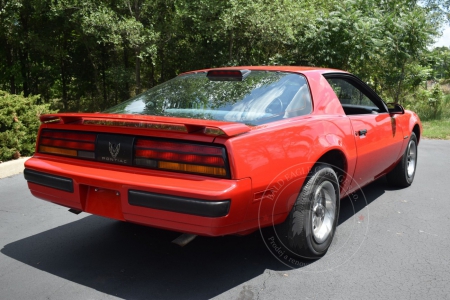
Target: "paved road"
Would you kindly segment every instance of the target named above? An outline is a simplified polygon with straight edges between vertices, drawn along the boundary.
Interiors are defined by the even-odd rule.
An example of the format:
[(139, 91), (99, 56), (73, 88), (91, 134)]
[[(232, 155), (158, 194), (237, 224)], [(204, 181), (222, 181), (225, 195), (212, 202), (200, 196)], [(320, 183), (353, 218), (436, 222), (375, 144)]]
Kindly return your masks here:
[(358, 197), (343, 200), (337, 236), (328, 254), (319, 261), (293, 269), (282, 264), (266, 249), (259, 232), (246, 237), (197, 238), (183, 249), (171, 244), (177, 233), (128, 224), (86, 214), (73, 215), (64, 208), (34, 198), (29, 193), (22, 175), (0, 179), (0, 299), (203, 299), (207, 298), (232, 299), (450, 299), (450, 141), (423, 140), (419, 148), (419, 159), (417, 173), (413, 186), (400, 190), (392, 190), (383, 178), (366, 187)]

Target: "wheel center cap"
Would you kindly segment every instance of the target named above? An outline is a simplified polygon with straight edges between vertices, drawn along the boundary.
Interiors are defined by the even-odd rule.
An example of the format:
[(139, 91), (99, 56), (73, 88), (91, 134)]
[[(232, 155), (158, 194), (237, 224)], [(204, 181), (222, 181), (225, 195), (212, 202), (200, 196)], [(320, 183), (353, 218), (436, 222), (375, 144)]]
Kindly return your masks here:
[(317, 217), (318, 217), (322, 219), (324, 218), (325, 212), (324, 208), (321, 204), (317, 204), (314, 210)]

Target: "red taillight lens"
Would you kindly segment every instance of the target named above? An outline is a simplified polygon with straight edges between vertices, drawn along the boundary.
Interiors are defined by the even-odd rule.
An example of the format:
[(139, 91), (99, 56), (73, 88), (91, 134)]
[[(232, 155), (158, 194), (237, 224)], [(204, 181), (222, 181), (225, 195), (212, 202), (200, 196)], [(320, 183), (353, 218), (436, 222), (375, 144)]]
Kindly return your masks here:
[(207, 165), (224, 166), (223, 158), (219, 157), (210, 156), (206, 156), (191, 154), (186, 154), (170, 152), (162, 152), (151, 150), (142, 150), (138, 149), (136, 152), (136, 157), (150, 158), (158, 160), (170, 161), (174, 161)]
[(47, 138), (41, 138), (41, 144), (43, 145), (52, 146), (56, 147), (73, 149), (80, 150), (94, 151), (95, 150), (95, 146), (94, 144), (76, 141), (71, 141)]
[(152, 140), (137, 139), (135, 146), (135, 164), (141, 166), (154, 168), (209, 175), (224, 177), (228, 176), (225, 152), (223, 148), (219, 147), (193, 144)]
[(95, 159), (95, 146), (96, 134), (71, 132), (50, 130), (43, 130), (41, 133), (39, 143), (39, 153), (46, 153), (84, 158)]
[(70, 132), (62, 131), (47, 130), (43, 130), (41, 134), (41, 137), (46, 137), (58, 139), (69, 140), (73, 140), (91, 142), (95, 142), (96, 138), (96, 134)]
[(200, 153), (212, 155), (221, 156), (222, 154), (222, 148), (192, 144), (188, 144), (171, 142), (160, 141), (148, 140), (137, 140), (136, 145), (137, 148), (146, 148), (153, 149), (161, 151), (172, 151), (188, 153)]

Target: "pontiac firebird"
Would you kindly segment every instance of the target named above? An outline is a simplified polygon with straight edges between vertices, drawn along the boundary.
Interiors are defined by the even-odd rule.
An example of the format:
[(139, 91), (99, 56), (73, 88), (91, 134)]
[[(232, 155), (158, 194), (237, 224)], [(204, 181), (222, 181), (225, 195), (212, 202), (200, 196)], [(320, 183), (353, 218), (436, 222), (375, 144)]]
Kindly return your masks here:
[(34, 156), (25, 163), (24, 175), (31, 193), (36, 197), (70, 208), (72, 212), (84, 212), (124, 221), (197, 235), (218, 236), (234, 234), (245, 235), (263, 227), (275, 226), (278, 235), (291, 250), (304, 257), (317, 258), (325, 254), (331, 243), (336, 229), (341, 199), (383, 175), (395, 186), (406, 187), (412, 184), (416, 170), (417, 148), (422, 129), (418, 115), (395, 104), (387, 104), (367, 85), (356, 77), (341, 70), (304, 67), (262, 67), (244, 66), (201, 70), (184, 73), (101, 113), (66, 113), (42, 115)]

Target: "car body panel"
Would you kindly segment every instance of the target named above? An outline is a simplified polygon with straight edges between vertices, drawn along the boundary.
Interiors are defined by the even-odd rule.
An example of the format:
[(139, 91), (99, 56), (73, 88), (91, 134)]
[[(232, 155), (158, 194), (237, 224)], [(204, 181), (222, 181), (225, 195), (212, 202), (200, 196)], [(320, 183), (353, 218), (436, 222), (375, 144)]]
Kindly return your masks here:
[[(229, 153), (235, 178), (251, 177), (255, 194), (269, 190), (280, 183), (276, 181), (272, 182), (277, 176), (281, 176), (283, 180), (287, 180), (282, 172), (291, 169), (295, 172), (300, 169), (298, 181), (295, 185), (291, 185), (283, 191), (283, 197), (290, 199), (295, 199), (307, 173), (319, 159), (323, 155), (330, 150), (339, 150), (347, 157), (347, 167), (352, 173), (356, 163), (356, 149), (351, 126), (347, 117), (325, 119), (321, 117), (304, 117), (286, 124), (279, 124), (276, 129), (272, 127), (253, 131), (249, 133), (252, 137), (242, 136), (231, 139), (225, 142), (217, 138), (215, 142), (224, 142), (228, 149), (234, 149)], [(253, 201), (247, 220), (257, 218), (258, 214), (265, 216), (283, 214), (288, 214), (293, 204), (292, 200), (286, 204), (282, 202), (272, 211), (272, 203), (266, 202), (268, 207), (262, 206), (259, 211), (259, 201)], [(351, 181), (346, 181), (342, 188), (343, 192), (350, 188)], [(318, 136), (317, 132), (327, 132)], [(297, 137), (301, 135), (301, 140)]]
[(229, 137), (247, 132), (252, 129), (248, 126), (242, 123), (207, 120), (199, 120), (184, 118), (180, 118), (156, 116), (147, 116), (123, 115), (117, 114), (113, 115), (109, 114), (93, 113), (59, 113), (52, 115), (53, 114), (44, 115), (40, 117), (41, 122), (45, 123), (52, 122), (58, 122), (58, 124), (84, 124), (84, 123), (101, 125), (105, 123), (109, 126), (123, 126), (146, 129), (152, 129), (152, 125), (180, 126), (177, 130), (189, 133), (197, 132), (209, 128), (221, 130), (224, 135)]
[[(306, 78), (311, 94), (313, 110), (310, 114), (280, 120), (256, 126), (249, 126), (242, 123), (197, 119), (125, 114), (54, 114), (42, 116), (39, 134), (45, 129), (69, 130), (114, 135), (154, 138), (173, 141), (187, 141), (204, 145), (220, 145), (226, 149), (230, 178), (221, 178), (100, 162), (40, 153), (38, 144), (35, 155), (25, 163), (26, 169), (64, 178), (70, 178), (73, 182), (73, 192), (63, 191), (28, 180), (30, 191), (36, 197), (74, 209), (129, 222), (195, 234), (211, 236), (248, 233), (262, 226), (268, 226), (282, 222), (291, 210), (309, 171), (330, 151), (339, 152), (345, 163), (342, 172), (345, 180), (341, 181), (340, 196), (344, 197), (386, 173), (397, 164), (405, 150), (411, 131), (416, 130), (419, 137), (422, 129), (418, 116), (408, 110), (403, 114), (390, 114), (386, 112), (370, 115), (346, 115), (339, 99), (323, 74), (349, 74), (343, 71), (308, 67), (258, 67), (244, 66), (219, 69), (245, 69), (289, 72), (302, 74)], [(183, 199), (195, 199), (207, 204), (216, 201), (230, 201), (229, 211), (225, 216), (209, 217), (132, 205), (128, 199), (130, 190), (166, 195)], [(366, 134), (358, 135), (360, 130), (367, 130)], [(199, 70), (185, 73), (204, 72), (208, 70)]]
[[(357, 151), (358, 161), (354, 176), (358, 184), (362, 186), (372, 181), (392, 164), (392, 162), (397, 160), (400, 156), (403, 143), (403, 132), (401, 126), (397, 126), (397, 120), (395, 116), (391, 117), (388, 113), (384, 113), (376, 115), (359, 115), (349, 116), (355, 135), (355, 139), (357, 147)], [(360, 134), (364, 132), (365, 131), (368, 133)]]
[[(33, 196), (74, 209), (85, 211), (120, 220), (135, 221), (143, 224), (145, 219), (157, 227), (159, 223), (171, 224), (168, 228), (173, 230), (190, 231), (181, 229), (188, 224), (193, 228), (197, 228), (193, 233), (208, 235), (218, 235), (227, 234), (227, 225), (234, 228), (228, 234), (240, 231), (240, 225), (243, 221), (244, 215), (251, 197), (251, 181), (248, 177), (240, 180), (231, 180), (208, 178), (204, 176), (179, 174), (159, 171), (137, 170), (133, 167), (110, 165), (105, 167), (103, 163), (72, 161), (68, 159), (56, 159), (42, 155), (35, 155), (32, 160), (26, 163), (26, 168), (59, 176), (70, 177), (74, 182), (74, 192), (72, 193), (57, 190), (30, 182), (27, 183)], [(128, 203), (127, 194), (129, 189), (194, 198), (209, 201), (216, 201), (220, 199), (232, 199), (229, 215), (221, 218), (208, 218), (133, 206)], [(93, 211), (89, 201), (97, 201), (102, 198), (101, 193), (113, 194), (112, 201), (117, 197), (122, 213), (118, 213), (115, 206), (105, 205), (103, 210)], [(96, 188), (97, 190), (94, 198), (92, 194)], [(220, 233), (216, 233), (220, 227)], [(119, 196), (114, 196), (117, 192)]]

